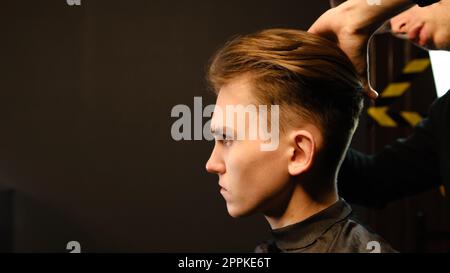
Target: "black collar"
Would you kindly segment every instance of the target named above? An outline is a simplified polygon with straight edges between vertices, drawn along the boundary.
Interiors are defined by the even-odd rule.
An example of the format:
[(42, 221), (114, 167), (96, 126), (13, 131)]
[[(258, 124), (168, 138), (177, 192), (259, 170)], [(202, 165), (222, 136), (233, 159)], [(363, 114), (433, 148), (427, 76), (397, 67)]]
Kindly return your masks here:
[(272, 230), (271, 232), (275, 240), (276, 246), (282, 250), (292, 250), (306, 247), (312, 244), (324, 233), (335, 224), (347, 218), (351, 214), (352, 210), (350, 206), (341, 198), (336, 203), (314, 215), (298, 223), (294, 224), (278, 229)]

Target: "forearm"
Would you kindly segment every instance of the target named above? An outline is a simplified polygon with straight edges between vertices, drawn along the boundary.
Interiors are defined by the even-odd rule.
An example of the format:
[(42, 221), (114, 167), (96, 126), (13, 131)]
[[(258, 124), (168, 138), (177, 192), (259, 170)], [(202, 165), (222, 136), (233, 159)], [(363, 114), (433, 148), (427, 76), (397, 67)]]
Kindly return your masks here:
[(338, 178), (339, 194), (350, 202), (370, 207), (382, 207), (391, 201), (400, 199), (404, 197), (416, 194), (438, 186), (442, 181), (439, 171), (439, 164), (435, 154), (426, 148), (427, 145), (415, 144), (416, 140), (408, 139), (410, 140), (399, 140), (392, 145), (385, 147), (385, 149), (376, 155), (366, 155), (353, 150), (350, 150), (343, 164)]
[(409, 0), (378, 0), (380, 4), (374, 4), (378, 1), (372, 0), (348, 0), (340, 5), (336, 8), (342, 16), (347, 21), (345, 25), (348, 31), (350, 32), (371, 34), (387, 20), (413, 5), (415, 4)]

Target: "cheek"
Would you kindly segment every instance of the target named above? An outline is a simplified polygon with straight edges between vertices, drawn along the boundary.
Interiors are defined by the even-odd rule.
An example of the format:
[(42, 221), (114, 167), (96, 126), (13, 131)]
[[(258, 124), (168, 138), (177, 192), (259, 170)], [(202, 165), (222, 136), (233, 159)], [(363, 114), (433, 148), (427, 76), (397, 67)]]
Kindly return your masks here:
[(437, 48), (437, 49), (446, 50), (450, 50), (450, 33), (449, 29), (445, 28), (438, 28), (434, 36), (434, 42)]
[(258, 208), (265, 201), (284, 188), (289, 180), (289, 176), (287, 170), (287, 163), (279, 150), (268, 152), (261, 152), (259, 148), (259, 143), (256, 145), (252, 144), (244, 147), (237, 153), (230, 154), (230, 161), (228, 161), (226, 183), (230, 192), (230, 199), (228, 203), (236, 209), (238, 208), (249, 213)]

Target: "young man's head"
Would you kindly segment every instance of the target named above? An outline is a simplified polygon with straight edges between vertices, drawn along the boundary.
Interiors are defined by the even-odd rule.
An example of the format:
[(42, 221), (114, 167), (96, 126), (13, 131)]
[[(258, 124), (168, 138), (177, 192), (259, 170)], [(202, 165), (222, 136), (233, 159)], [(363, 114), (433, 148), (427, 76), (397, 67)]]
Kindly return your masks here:
[(392, 18), (390, 22), (392, 29), (395, 34), (407, 34), (408, 39), (413, 42), (429, 49), (433, 49), (450, 50), (450, 0), (442, 0), (432, 5), (424, 7), (415, 6)]
[[(317, 201), (335, 193), (336, 174), (355, 128), (362, 107), (363, 95), (361, 89), (361, 84), (349, 59), (336, 45), (322, 38), (303, 31), (286, 29), (269, 29), (252, 34), (235, 38), (224, 45), (212, 59), (208, 73), (208, 79), (217, 95), (216, 109), (226, 112), (226, 107), (232, 105), (267, 105), (268, 110), (273, 105), (279, 105), (279, 120), (280, 130), (278, 147), (270, 151), (261, 151), (261, 143), (267, 141), (262, 139), (236, 139), (236, 128), (229, 128), (234, 132), (223, 137), (226, 115), (212, 115), (211, 128), (216, 137), (215, 146), (206, 165), (208, 172), (218, 174), (222, 194), (226, 202), (229, 214), (234, 217), (246, 215), (258, 211), (267, 214), (276, 213), (285, 209), (295, 193), (300, 189), (307, 197)], [(247, 131), (251, 123), (248, 117), (244, 125)], [(269, 127), (274, 124), (274, 120), (270, 120)], [(261, 127), (261, 120), (256, 121)]]

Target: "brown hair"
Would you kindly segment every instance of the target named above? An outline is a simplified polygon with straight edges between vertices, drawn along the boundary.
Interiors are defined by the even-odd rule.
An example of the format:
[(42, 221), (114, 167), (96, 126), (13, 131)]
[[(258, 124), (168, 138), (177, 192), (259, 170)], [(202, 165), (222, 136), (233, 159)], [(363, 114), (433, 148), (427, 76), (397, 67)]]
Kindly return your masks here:
[(335, 44), (314, 34), (298, 30), (288, 29), (267, 29), (253, 34), (236, 37), (225, 44), (213, 57), (210, 63), (207, 79), (216, 93), (226, 84), (244, 74), (249, 74), (256, 99), (263, 104), (274, 105), (280, 105), (280, 128), (282, 133), (287, 126), (294, 126), (298, 121), (305, 120), (312, 122), (321, 129), (324, 141), (323, 146), (320, 152), (323, 171), (328, 169), (334, 172), (337, 168), (347, 147), (361, 111), (363, 98), (361, 83), (351, 62), (343, 51)]

